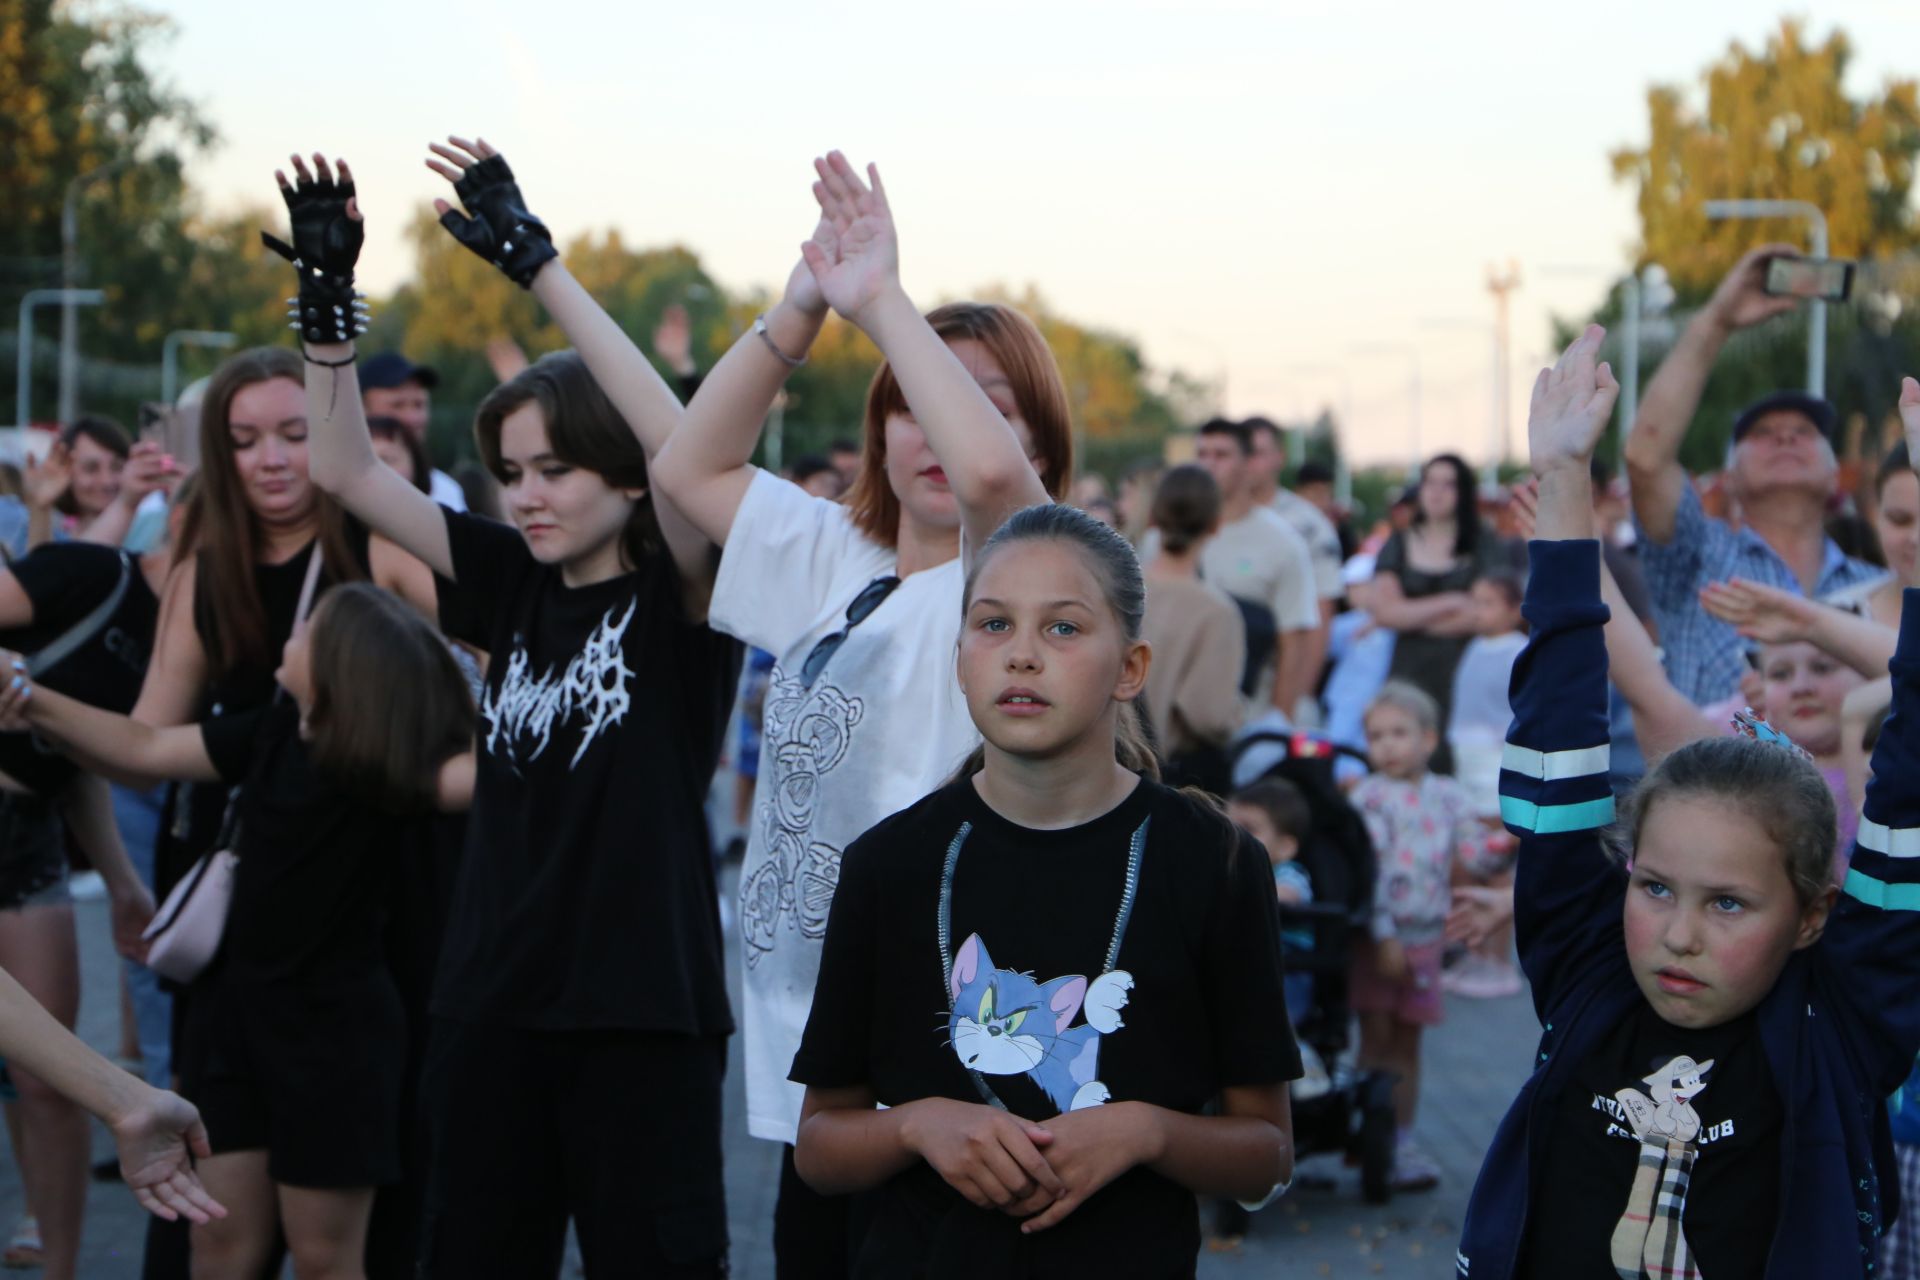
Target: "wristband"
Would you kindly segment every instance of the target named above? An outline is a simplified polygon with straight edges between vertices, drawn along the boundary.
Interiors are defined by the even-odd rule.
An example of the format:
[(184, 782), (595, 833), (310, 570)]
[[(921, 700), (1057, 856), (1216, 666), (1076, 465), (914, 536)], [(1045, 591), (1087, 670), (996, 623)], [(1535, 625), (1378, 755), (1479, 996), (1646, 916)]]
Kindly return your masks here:
[(770, 352), (790, 370), (797, 369), (807, 362), (807, 357), (803, 355), (797, 358), (788, 355), (774, 342), (767, 325), (765, 315), (761, 313), (754, 321), (753, 330)]

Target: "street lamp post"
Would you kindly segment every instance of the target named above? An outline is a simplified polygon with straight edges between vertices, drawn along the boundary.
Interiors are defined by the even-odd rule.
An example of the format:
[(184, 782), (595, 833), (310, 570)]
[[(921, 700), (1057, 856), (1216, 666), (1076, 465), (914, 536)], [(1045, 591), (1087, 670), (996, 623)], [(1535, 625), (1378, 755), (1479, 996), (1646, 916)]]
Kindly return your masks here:
[[(1630, 273), (1618, 278), (1622, 293), (1620, 394), (1616, 417), (1617, 447), (1623, 457), (1627, 436), (1637, 412), (1642, 323), (1645, 317), (1661, 315), (1672, 302), (1673, 294), (1665, 270), (1656, 264), (1649, 264), (1642, 273)], [(1597, 266), (1563, 265), (1542, 268), (1543, 275), (1614, 277), (1614, 270)]]
[(188, 330), (176, 330), (167, 334), (163, 341), (161, 376), (161, 401), (171, 407), (175, 399), (178, 377), (178, 348), (184, 344), (220, 349), (231, 348), (237, 341), (237, 336), (231, 332)]
[(77, 373), (78, 357), (77, 304), (73, 299), (78, 291), (77, 211), (79, 194), (85, 186), (110, 176), (131, 163), (131, 157), (122, 157), (78, 175), (67, 184), (62, 209), (62, 290), (67, 297), (62, 306), (57, 417), (63, 425), (70, 423), (77, 413)]
[[(1706, 201), (1704, 207), (1707, 217), (1712, 220), (1786, 218), (1806, 218), (1810, 225), (1809, 237), (1813, 257), (1827, 258), (1829, 250), (1827, 223), (1822, 208), (1810, 202), (1790, 200), (1732, 199)], [(1809, 311), (1808, 391), (1817, 396), (1824, 396), (1826, 352), (1827, 305), (1823, 299), (1813, 299)]]
[(103, 291), (90, 289), (38, 289), (28, 291), (22, 298), (19, 311), (16, 407), (16, 425), (23, 428), (30, 425), (31, 405), (30, 398), (33, 328), (33, 311), (37, 306), (58, 303), (70, 308), (80, 305), (98, 305), (104, 301)]

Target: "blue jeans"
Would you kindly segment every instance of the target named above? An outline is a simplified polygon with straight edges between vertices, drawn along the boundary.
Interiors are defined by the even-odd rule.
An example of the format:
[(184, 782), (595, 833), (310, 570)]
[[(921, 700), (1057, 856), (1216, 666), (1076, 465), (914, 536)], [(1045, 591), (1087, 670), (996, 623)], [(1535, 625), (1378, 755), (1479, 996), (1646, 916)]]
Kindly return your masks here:
[[(148, 1083), (160, 1088), (171, 1088), (171, 996), (160, 989), (158, 977), (146, 966), (123, 960), (132, 1003), (143, 1064), (142, 1075)], [(162, 786), (149, 791), (138, 791), (115, 784), (111, 788), (117, 825), (135, 871), (151, 891), (154, 883), (156, 847), (166, 787)]]

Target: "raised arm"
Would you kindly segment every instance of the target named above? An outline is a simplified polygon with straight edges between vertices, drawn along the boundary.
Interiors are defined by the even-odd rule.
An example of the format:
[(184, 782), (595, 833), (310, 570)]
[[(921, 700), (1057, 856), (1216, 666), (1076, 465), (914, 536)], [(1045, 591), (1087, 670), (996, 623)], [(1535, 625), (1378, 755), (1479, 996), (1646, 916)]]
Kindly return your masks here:
[(21, 722), (60, 743), (67, 754), (92, 770), (149, 784), (161, 780), (214, 781), (218, 779), (198, 725), (153, 726), (129, 717), (105, 711), (35, 684), (26, 673), (24, 661), (18, 655), (0, 649), (0, 672), (8, 673), (4, 685), (0, 685), (0, 725)]
[(1896, 648), (1897, 632), (1870, 619), (1763, 584), (1736, 578), (1724, 583), (1708, 583), (1699, 595), (1706, 612), (1734, 626), (1742, 637), (1770, 644), (1803, 641), (1812, 643), (1871, 680), (1883, 676)]
[(1594, 363), (1603, 332), (1593, 325), (1565, 352), (1557, 366), (1537, 378), (1528, 419), (1532, 467), (1539, 480), (1539, 505), (1524, 612), (1533, 629), (1528, 644), (1514, 664), (1510, 698), (1514, 716), (1502, 762), (1500, 798), (1503, 821), (1520, 843), (1516, 888), (1516, 926), (1522, 963), (1532, 982), (1536, 1009), (1544, 1017), (1572, 972), (1616, 950), (1620, 919), (1617, 896), (1625, 883), (1602, 849), (1599, 833), (1614, 818), (1609, 776), (1609, 733), (1599, 545), (1593, 538), (1589, 460), (1618, 392), (1609, 368)]
[[(650, 468), (682, 420), (682, 405), (642, 352), (567, 269), (552, 247), (543, 224), (527, 208), (506, 159), (486, 141), (449, 137), (447, 145), (430, 144), (435, 156), (426, 166), (455, 184), (455, 191), (468, 213), (464, 216), (443, 198), (433, 203), (443, 225), (463, 245), (499, 267), (533, 293), (558, 324), (642, 446)], [(713, 573), (712, 540), (685, 517), (669, 495), (656, 493), (654, 507), (668, 548), (684, 583), (710, 587)], [(538, 262), (512, 257), (522, 246), (531, 246)]]
[(1692, 318), (1648, 385), (1640, 401), (1624, 450), (1635, 516), (1656, 543), (1670, 542), (1687, 475), (1679, 462), (1679, 450), (1716, 359), (1731, 333), (1794, 309), (1797, 299), (1772, 297), (1763, 291), (1767, 257), (1798, 252), (1791, 245), (1769, 244), (1746, 253), (1724, 279), (1706, 306)]
[[(1609, 677), (1629, 706), (1637, 739), (1650, 762), (1684, 744), (1714, 734), (1718, 729), (1669, 679), (1651, 634), (1627, 602), (1625, 595), (1603, 558), (1600, 568), (1601, 595), (1609, 613), (1604, 630)], [(1513, 487), (1513, 508), (1524, 537), (1534, 537), (1539, 481), (1529, 480)]]
[[(750, 460), (770, 408), (788, 376), (808, 354), (829, 309), (804, 258), (791, 271), (782, 300), (764, 318), (764, 325), (743, 334), (703, 379), (673, 437), (656, 462), (653, 473), (657, 483), (708, 537), (723, 545), (756, 471)], [(814, 231), (813, 241), (829, 252), (835, 243), (833, 224), (824, 215)]]
[(341, 160), (337, 180), (326, 158), (315, 153), (312, 171), (301, 156), (290, 157), (298, 184), (275, 172), (290, 214), (292, 245), (262, 233), (268, 246), (297, 266), (298, 292), (291, 314), (303, 341), (310, 436), (309, 461), (311, 478), (366, 524), (446, 577), (453, 577), (451, 550), (440, 506), (376, 458), (368, 431), (354, 362), (357, 331), (354, 270), (365, 232), (349, 167)]
[(877, 167), (868, 165), (868, 185), (837, 150), (815, 165), (821, 179), (814, 191), (836, 232), (831, 247), (808, 241), (802, 252), (828, 304), (870, 336), (887, 360), (916, 421), (941, 464), (962, 514), (965, 547), (979, 548), (1012, 511), (1050, 500), (1035, 470), (1007, 420), (956, 355), (926, 321), (900, 283), (897, 236)]
[(114, 501), (77, 533), (79, 540), (117, 547), (124, 542), (142, 502), (148, 495), (165, 488), (178, 477), (176, 465), (157, 441), (143, 440), (133, 444), (123, 476), (122, 486)]

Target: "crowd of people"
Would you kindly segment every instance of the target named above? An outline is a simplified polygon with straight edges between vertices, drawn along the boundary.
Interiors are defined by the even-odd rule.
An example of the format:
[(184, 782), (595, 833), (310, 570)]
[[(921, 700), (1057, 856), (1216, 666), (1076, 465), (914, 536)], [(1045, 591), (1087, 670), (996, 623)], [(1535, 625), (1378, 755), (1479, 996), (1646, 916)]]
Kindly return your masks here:
[[(1593, 457), (1618, 391), (1591, 328), (1537, 381), (1528, 424), (1532, 480), (1496, 498), (1458, 456), (1431, 458), (1378, 526), (1360, 532), (1271, 420), (1203, 422), (1183, 463), (1075, 480), (1069, 396), (1041, 332), (1003, 304), (913, 305), (881, 176), (834, 153), (815, 163), (818, 219), (776, 303), (707, 371), (694, 368), (683, 311), (652, 336), (672, 383), (569, 273), (497, 150), (459, 137), (430, 148), (446, 232), (534, 296), (572, 346), (531, 361), (507, 347), (472, 426), (482, 468), (447, 476), (425, 448), (435, 372), (392, 352), (361, 356), (360, 201), (346, 162), (296, 156), (283, 174), (295, 345), (232, 355), (199, 394), (194, 466), (102, 419), (81, 419), (0, 500), (0, 1011), (13, 1143), (29, 1211), (8, 1252), (56, 1280), (77, 1274), (92, 1111), (118, 1141), (117, 1173), (154, 1213), (141, 1271), (149, 1279), (555, 1276), (572, 1226), (588, 1275), (717, 1276), (727, 1273), (721, 1086), (738, 1030), (749, 1133), (784, 1148), (772, 1236), (779, 1277), (1190, 1273), (1292, 1182), (1292, 1085), (1339, 1074), (1297, 1029), (1312, 1015), (1357, 1022), (1355, 1067), (1392, 1082), (1391, 1188), (1417, 1194), (1443, 1175), (1414, 1139), (1424, 1037), (1452, 999), (1531, 996), (1544, 1028), (1537, 1064), (1492, 1141), (1458, 1248), (1459, 1276), (1920, 1276), (1920, 1089), (1916, 935), (1920, 644), (1905, 588), (1920, 581), (1920, 382), (1902, 386), (1904, 432), (1864, 502), (1875, 537), (1849, 555), (1827, 531), (1838, 505), (1832, 405), (1783, 391), (1741, 413), (1712, 512), (1678, 452), (1727, 335), (1790, 309), (1760, 287), (1766, 248), (1746, 256), (1690, 324), (1645, 393), (1617, 482)], [(831, 312), (860, 328), (883, 355), (857, 433), (776, 473), (753, 465), (763, 423)], [(72, 1038), (79, 986), (69, 847), (102, 875), (126, 966), (123, 1070)], [(724, 911), (706, 801), (723, 755), (734, 762), (739, 899)], [(1358, 896), (1319, 859), (1329, 805), (1357, 831)], [(1329, 787), (1309, 794), (1280, 765), (1325, 757)], [(727, 997), (727, 935), (737, 933), (744, 999)]]

